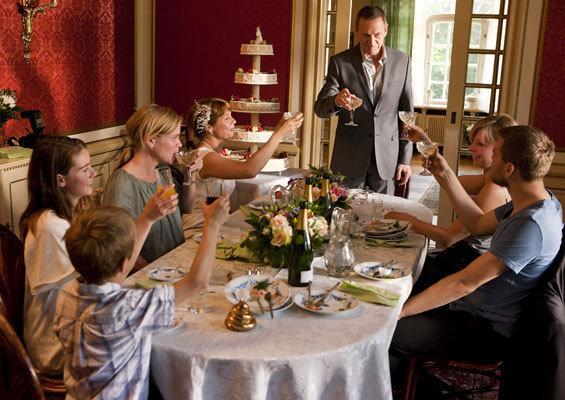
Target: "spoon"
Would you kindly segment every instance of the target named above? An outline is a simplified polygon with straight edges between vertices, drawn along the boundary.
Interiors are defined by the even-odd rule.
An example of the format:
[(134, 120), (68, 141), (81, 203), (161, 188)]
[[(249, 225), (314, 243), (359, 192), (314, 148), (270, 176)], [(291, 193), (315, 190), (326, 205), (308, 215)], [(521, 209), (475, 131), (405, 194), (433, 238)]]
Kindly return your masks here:
[(269, 306), (270, 316), (271, 314), (271, 319), (274, 319), (273, 310), (272, 297), (270, 292), (267, 292), (264, 297), (267, 302)]

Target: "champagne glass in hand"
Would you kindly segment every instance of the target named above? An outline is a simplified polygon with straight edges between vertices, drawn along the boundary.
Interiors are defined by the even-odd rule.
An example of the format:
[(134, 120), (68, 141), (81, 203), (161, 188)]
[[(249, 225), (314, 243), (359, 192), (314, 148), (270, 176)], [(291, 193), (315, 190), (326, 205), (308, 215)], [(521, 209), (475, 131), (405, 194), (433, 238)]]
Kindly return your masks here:
[[(403, 121), (404, 124), (411, 124), (411, 125), (415, 124), (416, 120), (418, 114), (416, 112), (406, 111), (399, 111), (398, 114), (399, 114), (399, 118)], [(405, 127), (402, 128), (404, 128), (400, 136), (400, 140), (409, 140), (408, 134)]]
[(420, 172), (421, 173), (418, 175), (427, 176), (433, 175), (427, 170), (427, 162), (429, 156), (433, 155), (438, 146), (438, 144), (434, 142), (428, 141), (421, 141), (416, 143), (418, 151), (421, 153), (424, 159), (424, 171)]
[(358, 124), (354, 123), (353, 118), (355, 109), (359, 108), (362, 104), (363, 100), (353, 95), (349, 98), (349, 106), (351, 107), (350, 114), (350, 121), (344, 125), (353, 126), (358, 126)]

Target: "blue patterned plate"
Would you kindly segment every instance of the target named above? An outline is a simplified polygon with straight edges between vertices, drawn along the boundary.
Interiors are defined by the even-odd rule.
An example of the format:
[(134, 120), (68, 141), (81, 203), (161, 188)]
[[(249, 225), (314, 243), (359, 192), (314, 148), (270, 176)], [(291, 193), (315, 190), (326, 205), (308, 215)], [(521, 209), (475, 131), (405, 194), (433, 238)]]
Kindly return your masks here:
[[(304, 309), (315, 313), (328, 315), (341, 313), (351, 311), (355, 309), (359, 306), (359, 301), (353, 295), (334, 289), (326, 299), (324, 303), (318, 307), (306, 305), (307, 291), (302, 291), (294, 295), (293, 300), (296, 305)], [(318, 289), (312, 289), (311, 296), (314, 303), (326, 293), (326, 290)]]
[(149, 278), (157, 281), (174, 282), (182, 278), (186, 275), (186, 272), (178, 267), (167, 267), (163, 268), (152, 269), (147, 272)]
[(381, 268), (383, 262), (366, 262), (360, 263), (354, 266), (355, 272), (364, 277), (369, 279), (383, 281), (388, 280), (388, 281), (407, 277), (411, 275), (411, 270), (405, 266), (395, 265), (389, 266), (391, 267)]
[[(260, 308), (257, 302), (254, 298), (259, 297), (265, 311), (268, 311), (268, 304), (264, 299), (264, 294), (268, 291), (271, 293), (273, 305), (273, 311), (282, 308), (288, 300), (290, 296), (290, 292), (288, 286), (283, 282), (269, 275), (244, 275), (230, 281), (225, 288), (225, 296), (232, 304), (236, 304), (241, 299), (247, 302), (250, 309), (253, 313), (260, 312)], [(268, 286), (264, 289), (256, 289), (255, 286), (264, 281), (268, 281)]]

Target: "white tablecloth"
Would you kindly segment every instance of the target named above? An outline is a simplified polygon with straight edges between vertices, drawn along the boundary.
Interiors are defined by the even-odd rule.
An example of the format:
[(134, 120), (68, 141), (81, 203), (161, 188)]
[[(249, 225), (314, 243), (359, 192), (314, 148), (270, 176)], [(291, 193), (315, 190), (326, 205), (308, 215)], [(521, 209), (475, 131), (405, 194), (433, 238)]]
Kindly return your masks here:
[(236, 180), (236, 188), (238, 201), (239, 205), (245, 205), (257, 198), (263, 195), (269, 194), (273, 186), (278, 185), (287, 186), (289, 178), (295, 178), (302, 177), (309, 173), (309, 170), (294, 168), (290, 168), (286, 170), (279, 172), (259, 173), (256, 177), (249, 179), (240, 179)]
[[(285, 311), (276, 312), (274, 321), (267, 316), (256, 315), (257, 327), (250, 332), (234, 332), (224, 328), (224, 321), (232, 305), (224, 296), (226, 272), (231, 271), (239, 275), (244, 274), (248, 268), (260, 268), (266, 273), (275, 273), (272, 268), (244, 262), (217, 260), (208, 292), (208, 313), (197, 315), (182, 311), (176, 313), (184, 318), (185, 324), (179, 328), (153, 335), (151, 369), (155, 382), (165, 399), (392, 399), (388, 358), (388, 350), (400, 310), (412, 287), (412, 279), (408, 278), (390, 282), (370, 281), (352, 273), (350, 279), (397, 291), (402, 294), (398, 307), (390, 307), (362, 302), (357, 309), (341, 315), (322, 316), (305, 311), (294, 305)], [(427, 240), (421, 235), (410, 233), (410, 239), (417, 244), (414, 248), (384, 248), (364, 247), (356, 252), (356, 262), (395, 259), (398, 264), (410, 267), (415, 274), (419, 273), (426, 252)], [(157, 260), (129, 279), (129, 283), (147, 279), (145, 271), (150, 268), (179, 265), (188, 269), (198, 245), (190, 238), (186, 243)], [(422, 205), (404, 199), (381, 195), (373, 195), (385, 199), (385, 206), (412, 213), (427, 221), (431, 221), (432, 213)], [(247, 227), (238, 211), (228, 221), (221, 232), (225, 239), (237, 241)], [(324, 270), (316, 269), (313, 288), (328, 288), (337, 279), (327, 276)], [(286, 279), (286, 270), (282, 270), (277, 277)], [(291, 295), (304, 289), (291, 287)]]

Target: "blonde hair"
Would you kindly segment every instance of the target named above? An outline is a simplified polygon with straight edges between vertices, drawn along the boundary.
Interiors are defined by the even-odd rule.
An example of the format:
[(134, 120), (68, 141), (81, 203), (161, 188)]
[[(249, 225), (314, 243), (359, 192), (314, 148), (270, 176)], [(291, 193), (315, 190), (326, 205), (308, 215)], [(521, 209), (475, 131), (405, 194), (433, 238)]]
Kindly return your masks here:
[(473, 127), (469, 135), (472, 142), (477, 133), (482, 130), (483, 134), (482, 140), (489, 145), (494, 145), (498, 139), (500, 135), (500, 131), (504, 128), (517, 125), (517, 122), (513, 118), (505, 114), (501, 114), (497, 116), (492, 116), (486, 117), (476, 122)]
[(73, 220), (64, 237), (65, 243), (69, 257), (74, 267), (88, 283), (97, 284), (103, 284), (116, 275), (118, 267), (123, 260), (131, 258), (136, 238), (135, 223), (129, 212), (123, 208), (115, 206), (102, 206), (89, 209), (85, 211)]
[[(208, 133), (207, 128), (216, 124), (217, 121), (225, 112), (231, 108), (228, 102), (219, 98), (201, 98), (192, 105), (186, 117), (185, 122), (188, 133), (188, 141), (191, 147), (196, 147), (204, 138)], [(202, 121), (204, 109), (206, 113), (205, 119), (208, 121)], [(209, 108), (209, 118), (207, 114)]]
[(126, 132), (130, 145), (124, 149), (118, 160), (117, 168), (120, 168), (132, 159), (135, 153), (145, 148), (147, 140), (158, 137), (162, 137), (172, 133), (182, 124), (182, 117), (175, 113), (172, 109), (154, 104), (150, 104), (142, 107), (133, 114), (126, 123)]

